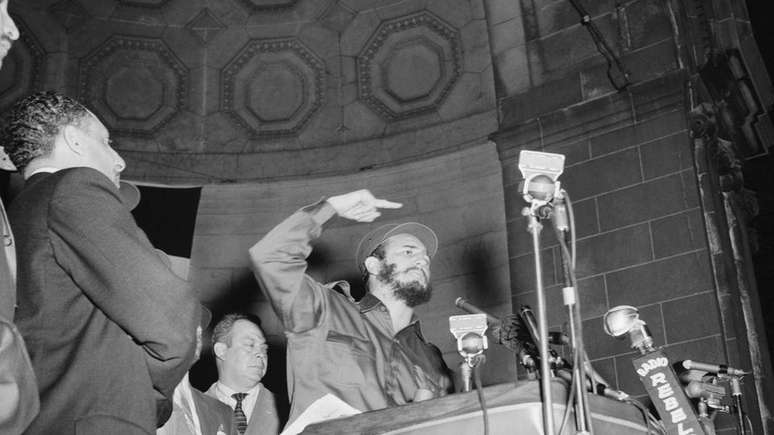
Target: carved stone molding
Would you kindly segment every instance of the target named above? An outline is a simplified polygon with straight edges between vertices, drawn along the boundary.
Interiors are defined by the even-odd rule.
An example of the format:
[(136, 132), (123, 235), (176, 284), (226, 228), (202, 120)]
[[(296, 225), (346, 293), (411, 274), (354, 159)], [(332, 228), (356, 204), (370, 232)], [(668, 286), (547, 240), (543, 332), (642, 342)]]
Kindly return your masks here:
[(264, 12), (278, 12), (287, 10), (295, 7), (299, 0), (239, 0), (244, 7), (251, 13)]
[(348, 27), (357, 14), (356, 11), (338, 1), (333, 1), (325, 8), (317, 19), (320, 24), (325, 27), (336, 32), (341, 33)]
[(457, 30), (429, 12), (423, 11), (418, 13), (382, 22), (357, 56), (358, 91), (360, 100), (387, 120), (399, 120), (434, 110), (439, 107), (453, 87), (460, 75), (462, 60), (461, 38)]
[(82, 5), (78, 0), (61, 0), (49, 6), (49, 11), (57, 20), (65, 30), (66, 34), (81, 27), (91, 19), (91, 15)]
[(200, 13), (185, 25), (185, 28), (195, 36), (204, 45), (205, 45), (223, 31), (226, 27), (208, 8), (204, 8)]
[(0, 72), (0, 103), (4, 108), (23, 96), (41, 88), (46, 55), (42, 45), (34, 36), (23, 20), (17, 16), (13, 16), (20, 33), (20, 38), (12, 46), (2, 63), (2, 68)]
[(250, 40), (225, 67), (221, 73), (223, 88), (221, 107), (232, 119), (247, 130), (254, 137), (286, 135), (296, 135), (323, 104), (325, 87), (325, 70), (323, 62), (297, 39), (293, 38)]
[(130, 135), (146, 136), (150, 135), (166, 124), (184, 107), (188, 84), (188, 69), (162, 40), (115, 35), (80, 60), (79, 83), (79, 96), (95, 108), (113, 131)]
[(170, 1), (168, 0), (118, 0), (118, 4), (119, 3), (123, 5), (139, 7), (150, 8), (161, 8)]
[(716, 115), (720, 124), (721, 134), (734, 143), (743, 157), (747, 158), (766, 153), (765, 138), (761, 138), (755, 126), (759, 119), (765, 115), (765, 110), (753, 86), (748, 72), (737, 50), (728, 50), (724, 52), (715, 52), (706, 63), (699, 68), (699, 74), (717, 109)]

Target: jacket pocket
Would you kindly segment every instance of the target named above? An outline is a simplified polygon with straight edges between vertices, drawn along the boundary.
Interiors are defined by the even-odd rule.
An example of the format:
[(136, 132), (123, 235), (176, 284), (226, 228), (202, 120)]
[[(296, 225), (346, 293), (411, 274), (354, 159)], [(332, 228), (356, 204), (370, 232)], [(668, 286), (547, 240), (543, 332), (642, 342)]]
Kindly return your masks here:
[(370, 341), (335, 331), (328, 331), (324, 348), (325, 357), (322, 363), (326, 366), (324, 371), (330, 376), (330, 381), (340, 385), (361, 386), (369, 379), (375, 379), (374, 346)]

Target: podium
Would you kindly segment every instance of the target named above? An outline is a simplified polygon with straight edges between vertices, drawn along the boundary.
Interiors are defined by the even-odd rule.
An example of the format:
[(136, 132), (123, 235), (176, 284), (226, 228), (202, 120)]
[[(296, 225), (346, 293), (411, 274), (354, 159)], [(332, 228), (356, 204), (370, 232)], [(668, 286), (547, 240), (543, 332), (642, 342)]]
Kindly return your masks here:
[[(350, 417), (331, 420), (307, 426), (302, 434), (396, 434), (406, 435), (411, 434), (434, 435), (458, 434), (475, 435), (484, 433), (483, 417), (477, 393), (473, 392), (452, 394), (442, 398), (364, 413)], [(489, 433), (493, 435), (506, 434), (543, 435), (542, 408), (540, 397), (540, 385), (536, 380), (496, 385), (483, 388), (489, 419)], [(594, 434), (599, 435), (649, 434), (648, 427), (648, 423), (642, 413), (635, 406), (596, 395), (589, 395)], [(566, 383), (556, 379), (551, 385), (555, 428), (558, 432), (565, 412), (568, 392)], [(576, 433), (574, 414), (571, 405), (569, 420), (561, 435)]]

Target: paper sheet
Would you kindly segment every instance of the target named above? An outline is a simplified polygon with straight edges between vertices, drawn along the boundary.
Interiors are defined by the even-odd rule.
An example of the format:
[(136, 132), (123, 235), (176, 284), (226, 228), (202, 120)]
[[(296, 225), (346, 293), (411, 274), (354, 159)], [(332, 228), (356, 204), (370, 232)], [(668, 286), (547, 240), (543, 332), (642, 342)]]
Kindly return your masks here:
[(280, 435), (295, 435), (301, 432), (307, 425), (327, 420), (359, 414), (361, 411), (353, 407), (332, 394), (329, 393), (315, 401), (290, 425), (283, 430)]

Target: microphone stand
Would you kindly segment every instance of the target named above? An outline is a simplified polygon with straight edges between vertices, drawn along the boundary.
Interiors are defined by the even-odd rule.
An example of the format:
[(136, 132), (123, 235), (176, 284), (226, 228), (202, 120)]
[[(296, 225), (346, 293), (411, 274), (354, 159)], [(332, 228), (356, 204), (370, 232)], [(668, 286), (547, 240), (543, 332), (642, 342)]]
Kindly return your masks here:
[(740, 378), (737, 376), (730, 376), (730, 382), (731, 390), (736, 416), (737, 431), (739, 435), (746, 435), (745, 416), (743, 409), (742, 398), (742, 392), (740, 382)]
[[(538, 328), (540, 337), (548, 337), (548, 326), (546, 310), (546, 300), (542, 277), (542, 267), (540, 251), (540, 236), (542, 225), (537, 217), (548, 218), (551, 212), (550, 204), (541, 204), (537, 201), (533, 201), (532, 206), (524, 209), (523, 214), (528, 217), (528, 230), (532, 235), (533, 247), (535, 259), (536, 287), (538, 319)], [(538, 344), (540, 359), (540, 378), (542, 398), (542, 407), (544, 434), (551, 435), (555, 434), (552, 404), (550, 358), (547, 339), (541, 339)]]
[(557, 238), (560, 244), (562, 269), (564, 281), (563, 294), (563, 300), (568, 312), (571, 343), (574, 355), (572, 369), (573, 384), (570, 388), (575, 388), (576, 392), (575, 414), (577, 433), (584, 435), (592, 433), (592, 423), (585, 378), (586, 355), (582, 335), (582, 324), (577, 289), (574, 278), (574, 263), (567, 246), (567, 238), (570, 228), (565, 201), (565, 192), (560, 189), (555, 198), (553, 221), (557, 234)]

